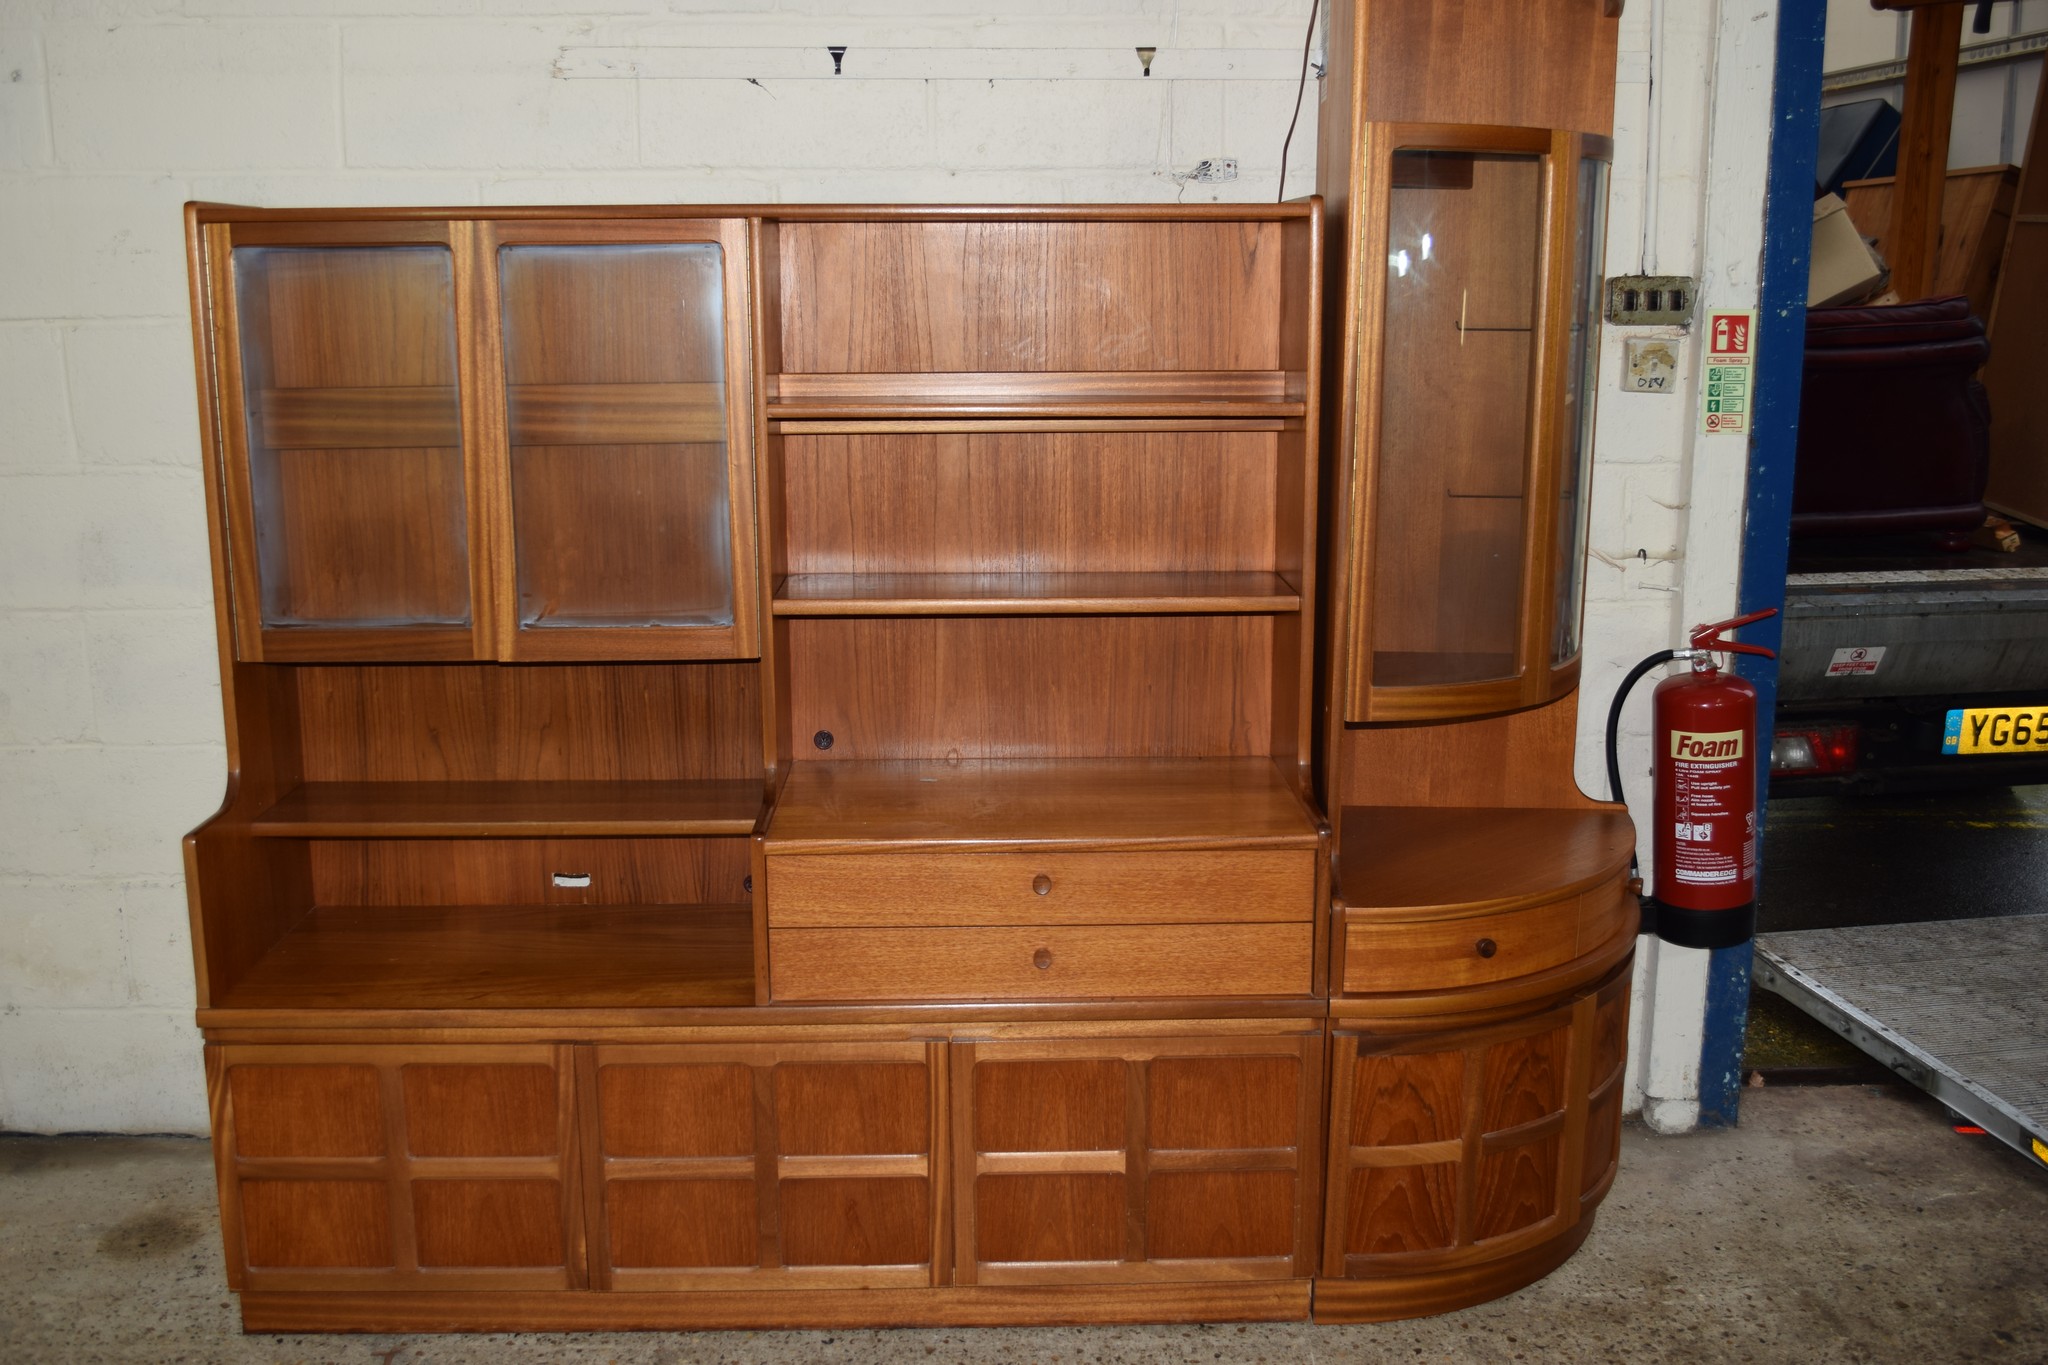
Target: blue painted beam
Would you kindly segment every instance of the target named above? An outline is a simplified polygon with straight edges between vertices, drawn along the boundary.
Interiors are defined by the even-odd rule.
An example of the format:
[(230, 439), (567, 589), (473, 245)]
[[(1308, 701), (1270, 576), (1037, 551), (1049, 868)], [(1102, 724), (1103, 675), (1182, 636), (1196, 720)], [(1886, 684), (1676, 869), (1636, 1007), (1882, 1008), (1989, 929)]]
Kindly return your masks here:
[[(1826, 0), (1780, 0), (1774, 69), (1773, 104), (1757, 330), (1757, 353), (1738, 614), (1784, 605), (1803, 356)], [(1700, 1071), (1700, 1120), (1703, 1126), (1732, 1126), (1738, 1119), (1752, 949), (1748, 944), (1714, 951), (1710, 959)], [(1758, 734), (1768, 738), (1775, 724), (1776, 662), (1737, 654), (1734, 669), (1758, 689)], [(1782, 641), (1781, 617), (1744, 630), (1743, 640), (1777, 649)], [(1768, 778), (1767, 741), (1756, 765), (1759, 856)]]

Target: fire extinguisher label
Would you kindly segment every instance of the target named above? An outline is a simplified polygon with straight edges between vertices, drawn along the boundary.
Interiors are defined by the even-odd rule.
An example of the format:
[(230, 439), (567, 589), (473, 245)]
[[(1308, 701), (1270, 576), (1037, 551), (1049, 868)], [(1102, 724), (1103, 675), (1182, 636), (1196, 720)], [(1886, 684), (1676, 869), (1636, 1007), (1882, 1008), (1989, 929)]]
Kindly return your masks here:
[(1746, 805), (1750, 795), (1741, 779), (1746, 737), (1742, 730), (1718, 732), (1670, 732), (1670, 754), (1676, 813), (1672, 874), (1678, 883), (1699, 886), (1734, 885), (1743, 874), (1750, 858), (1742, 846), (1751, 830), (1736, 831), (1737, 813)]

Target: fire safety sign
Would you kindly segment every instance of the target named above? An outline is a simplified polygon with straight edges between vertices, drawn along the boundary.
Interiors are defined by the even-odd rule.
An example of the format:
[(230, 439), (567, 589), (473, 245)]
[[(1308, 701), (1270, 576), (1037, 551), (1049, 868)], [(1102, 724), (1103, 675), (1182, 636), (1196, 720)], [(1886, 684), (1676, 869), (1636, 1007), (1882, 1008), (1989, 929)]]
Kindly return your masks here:
[(1701, 430), (1705, 435), (1748, 431), (1753, 398), (1755, 311), (1735, 312), (1722, 311), (1709, 313), (1706, 319), (1706, 353), (1701, 403)]

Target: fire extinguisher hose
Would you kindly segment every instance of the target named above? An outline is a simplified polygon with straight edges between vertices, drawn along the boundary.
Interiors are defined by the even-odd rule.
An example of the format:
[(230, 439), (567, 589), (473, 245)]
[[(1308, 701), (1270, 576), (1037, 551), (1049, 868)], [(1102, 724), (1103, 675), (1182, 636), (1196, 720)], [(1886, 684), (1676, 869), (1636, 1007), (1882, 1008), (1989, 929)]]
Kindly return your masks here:
[[(1647, 656), (1633, 667), (1618, 687), (1610, 704), (1605, 731), (1606, 761), (1611, 801), (1625, 805), (1618, 755), (1619, 728), (1623, 707), (1635, 684), (1651, 671), (1678, 658), (1678, 650), (1664, 649)], [(1641, 932), (1656, 932), (1657, 905), (1651, 896), (1639, 895), (1640, 911), (1642, 919)], [(1640, 886), (1640, 867), (1637, 855), (1632, 846), (1629, 860), (1630, 876), (1636, 885)]]

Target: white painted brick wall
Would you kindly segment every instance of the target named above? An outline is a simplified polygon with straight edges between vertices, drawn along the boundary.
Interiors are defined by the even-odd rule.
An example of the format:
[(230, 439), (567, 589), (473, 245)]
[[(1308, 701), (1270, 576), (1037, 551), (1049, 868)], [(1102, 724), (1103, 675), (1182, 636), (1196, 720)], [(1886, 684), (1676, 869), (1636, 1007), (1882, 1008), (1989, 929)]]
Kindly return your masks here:
[[(225, 783), (178, 206), (189, 197), (277, 205), (655, 202), (1257, 200), (1273, 195), (1309, 0), (1045, 0), (1000, 10), (976, 0), (0, 0), (0, 524), (0, 1129), (193, 1130), (206, 1124), (177, 840), (216, 807)], [(1618, 349), (1605, 358), (1586, 665), (1588, 725), (1626, 662), (1672, 639), (1680, 546), (1702, 547), (1685, 511), (1689, 450), (1677, 399), (1658, 409), (1617, 395)], [(1653, 216), (1642, 169), (1651, 41), (1643, 4), (1628, 7), (1610, 268), (1629, 269), (1647, 216), (1676, 271), (1699, 245), (1705, 85), (1675, 80), (1660, 98), (1668, 153)], [(1084, 79), (949, 77), (947, 65), (1029, 51), (1116, 61)], [(756, 79), (728, 49), (819, 48), (847, 44), (852, 75)], [(861, 48), (932, 50), (938, 74), (908, 80), (859, 77)], [(1665, 6), (1673, 69), (1711, 64), (1711, 25), (1683, 19), (1691, 4)], [(597, 70), (591, 52), (682, 55), (709, 75), (675, 78)], [(1308, 91), (1289, 161), (1290, 192), (1313, 188), (1318, 95)], [(1138, 45), (1207, 68), (1200, 78), (1139, 77)], [(1207, 187), (1174, 179), (1204, 157), (1236, 157), (1241, 180)]]

